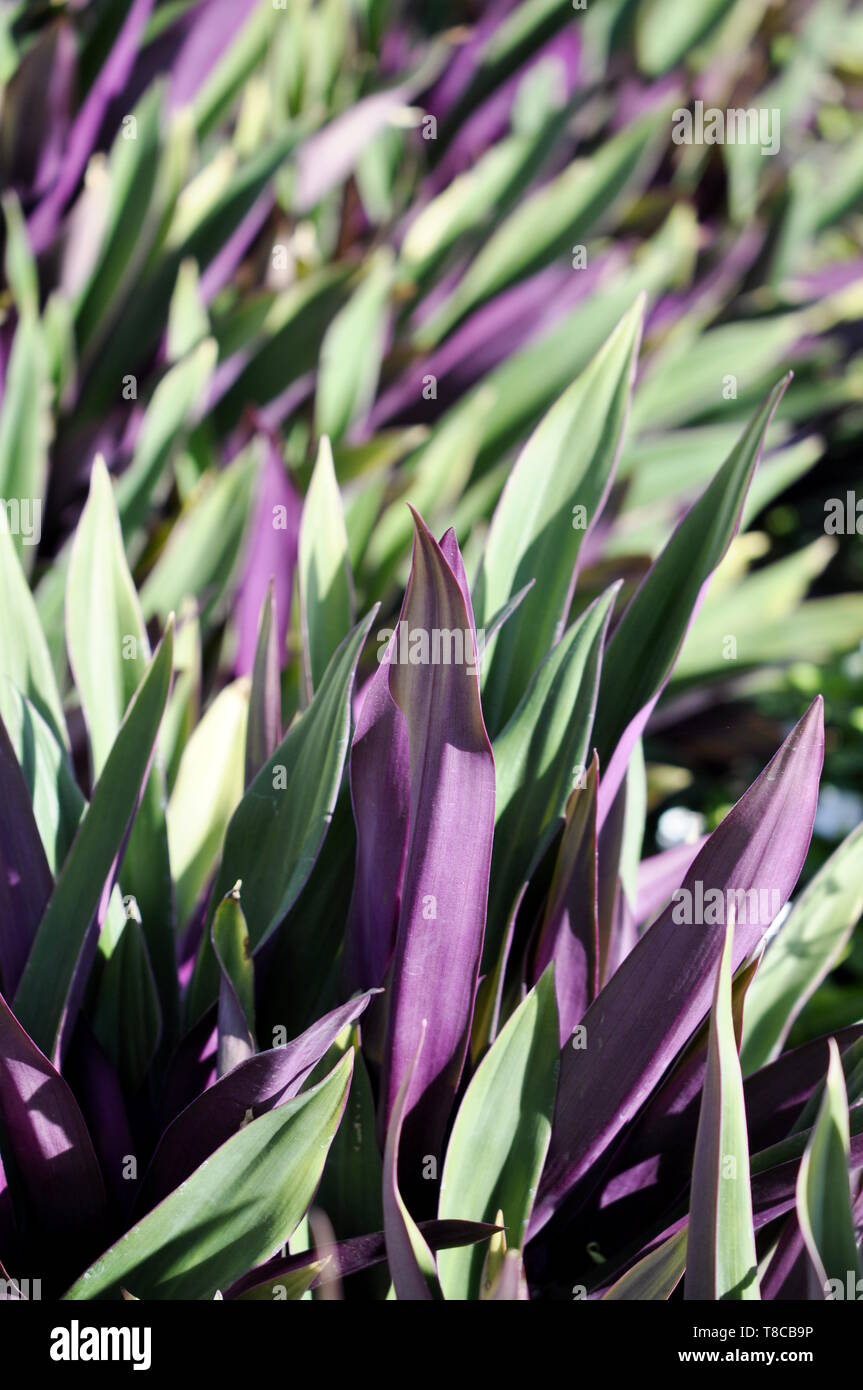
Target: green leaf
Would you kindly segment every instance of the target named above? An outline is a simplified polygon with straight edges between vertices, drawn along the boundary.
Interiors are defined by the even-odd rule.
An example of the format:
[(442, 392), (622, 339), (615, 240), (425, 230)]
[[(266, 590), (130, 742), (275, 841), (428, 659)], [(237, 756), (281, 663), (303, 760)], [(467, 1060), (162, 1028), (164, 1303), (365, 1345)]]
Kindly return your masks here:
[(493, 744), (495, 764), (495, 828), (486, 933), (486, 968), (494, 969), (504, 928), (521, 890), (530, 878), (564, 819), (567, 801), (587, 764), (606, 628), (618, 588), (614, 585), (569, 629), (538, 670), (518, 707)]
[(107, 908), (106, 887), (110, 882), (140, 795), (167, 700), (171, 672), (173, 631), (170, 625), (128, 710), (39, 927), (14, 1003), (17, 1017), (46, 1056), (54, 1057), (59, 1042), (80, 962), (93, 924)]
[(626, 728), (657, 697), (674, 664), (705, 584), (725, 553), (737, 529), (749, 485), (759, 458), (765, 433), (790, 378), (785, 378), (776, 386), (754, 416), (724, 465), (678, 527), (640, 586), (617, 625), (605, 652), (596, 723), (595, 740), (602, 766), (607, 769), (613, 752)]
[(733, 915), (730, 911), (716, 983), (708, 1037), (707, 1062), (692, 1170), (685, 1289), (686, 1299), (760, 1300), (750, 1184), (749, 1152), (742, 1076), (739, 1063), (732, 999)]
[(686, 1262), (687, 1228), (683, 1227), (638, 1261), (617, 1280), (603, 1295), (603, 1300), (620, 1301), (653, 1301), (666, 1300), (670, 1297), (683, 1275)]
[(201, 297), (198, 267), (194, 259), (190, 258), (181, 263), (169, 311), (166, 347), (168, 361), (174, 363), (179, 361), (200, 344), (209, 334), (209, 322), (206, 307)]
[(563, 112), (553, 82), (542, 81), (542, 98), (551, 109), (542, 112), (534, 127), (524, 130), (517, 130), (491, 147), (474, 165), (451, 180), (442, 191), (421, 209), (408, 228), (400, 249), (399, 274), (418, 281), (426, 276), (467, 233), (481, 233), (492, 216), (499, 219), (528, 184), (536, 179), (549, 152), (553, 151), (563, 126), (572, 113), (573, 102)]
[(163, 87), (159, 83), (148, 90), (134, 109), (136, 139), (128, 139), (124, 128), (118, 132), (105, 165), (99, 165), (84, 195), (100, 205), (94, 219), (98, 223), (99, 245), (87, 248), (88, 262), (84, 276), (77, 274), (75, 312), (76, 336), (80, 351), (91, 357), (118, 316), (141, 275), (165, 211), (165, 202), (170, 193), (161, 154)]
[[(522, 1247), (550, 1137), (559, 1059), (558, 1023), (552, 966), (548, 968), (509, 1020), (476, 1071), (459, 1108), (447, 1150), (443, 1173), (439, 1217), (494, 1221), (497, 1213), (503, 1211), (509, 1249)], [(483, 1249), (467, 1247), (439, 1252), (437, 1263), (446, 1299), (478, 1298), (484, 1257)]]
[[(382, 1162), (375, 1135), (375, 1109), (373, 1092), (355, 1027), (345, 1050), (354, 1050), (354, 1066), (352, 1083), (344, 1120), (333, 1142), (315, 1203), (327, 1216), (339, 1241), (383, 1229), (382, 1190)], [(370, 1295), (385, 1296), (388, 1279), (384, 1278), (381, 1289), (381, 1270), (358, 1276)]]
[(90, 736), (95, 777), (102, 771), (131, 698), (147, 668), (150, 657), (149, 643), (133, 579), (127, 565), (111, 481), (101, 454), (92, 465), (89, 494), (72, 543), (66, 585), (66, 633), (71, 667)]
[(841, 956), (863, 911), (863, 826), (858, 826), (838, 847), (800, 895), (775, 938), (770, 943), (749, 992), (745, 1013), (741, 1063), (746, 1075), (779, 1056), (791, 1026), (801, 1010)]
[(831, 1038), (829, 1042), (830, 1057), (825, 1090), (815, 1124), (810, 1132), (799, 1168), (796, 1189), (796, 1204), (799, 1226), (816, 1276), (818, 1293), (826, 1297), (829, 1288), (839, 1298), (846, 1297), (850, 1274), (855, 1290), (863, 1272), (856, 1238), (849, 1179), (850, 1136), (848, 1104), (842, 1065), (836, 1041)]
[(192, 421), (192, 409), (199, 403), (215, 367), (217, 356), (216, 343), (211, 339), (206, 339), (186, 358), (171, 368), (157, 385), (144, 416), (132, 461), (118, 482), (117, 499), (124, 535), (134, 532), (146, 519), (154, 492), (161, 479), (172, 449)]
[(353, 607), (352, 585), (348, 557), (348, 544), (340, 493), (337, 483), (329, 440), (325, 436), (321, 441), (303, 509), (298, 542), (298, 575), (303, 643), (303, 663), (307, 703), (319, 685), (330, 658), (351, 626)]
[[(807, 621), (807, 611), (812, 605), (802, 602), (813, 581), (821, 574), (835, 554), (835, 541), (824, 535), (811, 544), (749, 574), (733, 585), (709, 596), (688, 633), (673, 672), (673, 682), (686, 682), (720, 672), (727, 673), (730, 665), (727, 637), (734, 636), (734, 671), (795, 659), (816, 662), (836, 651), (850, 650), (860, 639), (854, 635), (859, 629), (863, 613), (854, 601), (860, 595), (850, 595), (851, 604), (840, 607), (837, 616), (848, 620), (845, 629), (830, 623), (829, 615), (844, 596), (837, 595), (814, 601), (813, 621)], [(822, 616), (821, 635), (817, 634), (817, 614)], [(725, 577), (721, 567), (716, 579)]]
[(372, 257), (367, 274), (345, 306), (335, 315), (322, 340), (315, 403), (315, 427), (318, 435), (339, 439), (366, 413), (374, 400), (385, 343), (388, 307), (393, 279), (393, 256), (385, 247)]
[(2, 203), (6, 224), (5, 268), (7, 281), (11, 290), (20, 318), (34, 320), (39, 314), (39, 288), (37, 267), (33, 256), (19, 202), (15, 193), (10, 191), (3, 195)]
[(18, 322), (8, 363), (0, 421), (0, 497), (4, 504), (1, 508), (0, 527), (8, 526), (14, 538), (13, 545), (19, 557), (32, 559), (41, 536), (41, 509), (45, 493), (49, 442), (52, 430), (47, 362), (41, 327), (35, 318), (23, 317)]
[(408, 463), (401, 472), (406, 483), (403, 494), (389, 505), (377, 521), (369, 536), (363, 562), (367, 588), (374, 593), (381, 593), (400, 560), (408, 558), (413, 535), (412, 515), (407, 503), (422, 515), (429, 517), (430, 530), (436, 520), (443, 528), (450, 524), (452, 511), (462, 495), (476, 460), (486, 421), (494, 404), (494, 392), (480, 390), (469, 400), (464, 411), (445, 416), (443, 425), (428, 444), (417, 452), (414, 466)]
[(85, 807), (85, 800), (78, 786), (66, 752), (53, 730), (36, 708), (6, 677), (0, 677), (0, 714), (24, 775), (33, 806), (34, 815), (52, 875), (56, 877), (64, 863)]
[(463, 91), (447, 115), (446, 135), (454, 133), (478, 103), (519, 67), (564, 25), (572, 21), (572, 0), (522, 0), (493, 30), (472, 59), (470, 76)]
[(134, 1095), (143, 1084), (158, 1047), (161, 1031), (161, 1009), (136, 903), (132, 899), (127, 902), (125, 923), (118, 940), (102, 969), (92, 1019), (94, 1033), (114, 1066), (127, 1094)]
[(474, 595), (478, 627), (484, 627), (514, 592), (534, 578), (537, 582), (516, 613), (489, 646), (483, 664), (483, 710), (490, 731), (497, 733), (512, 713), (538, 666), (559, 636), (570, 602), (574, 571), (586, 530), (598, 515), (611, 480), (626, 416), (641, 331), (644, 303), (641, 297), (620, 323), (603, 348), (547, 414), (522, 451), (493, 516)]
[(166, 770), (166, 779), (169, 792), (174, 789), (181, 755), (199, 719), (201, 692), (201, 653), (200, 632), (196, 605), (193, 600), (188, 600), (179, 607), (174, 646), (174, 676), (172, 690), (160, 732), (159, 747)]
[(682, 60), (691, 49), (708, 35), (721, 21), (733, 6), (735, 0), (699, 0), (698, 5), (680, 5), (677, 0), (645, 0), (639, 5), (636, 33), (636, 51), (640, 69), (651, 77), (661, 76)]
[(237, 335), (228, 342), (220, 332), (220, 352), (223, 359), (242, 349), (247, 361), (236, 380), (213, 410), (213, 420), (220, 433), (227, 433), (237, 425), (250, 405), (264, 405), (279, 396), (288, 386), (316, 368), (323, 335), (344, 301), (349, 267), (336, 265), (311, 273), (280, 294), (258, 301), (239, 313), (234, 325)]
[(0, 677), (6, 677), (34, 706), (63, 746), (68, 748), (68, 736), (59, 692), (50, 655), (34, 601), (19, 561), (14, 544), (0, 516), (0, 611), (4, 615), (0, 627)]
[(189, 595), (199, 601), (201, 622), (207, 624), (223, 604), (237, 571), (255, 485), (263, 457), (263, 441), (255, 439), (230, 465), (214, 474), (205, 475), (172, 527), (169, 539), (141, 589), (141, 604), (146, 620), (157, 614), (163, 621), (168, 613), (179, 610), (182, 600)]
[(315, 1282), (331, 1257), (327, 1256), (323, 1260), (313, 1261), (298, 1270), (281, 1274), (271, 1281), (258, 1285), (238, 1296), (240, 1301), (300, 1301)]
[[(297, 899), (310, 874), (332, 819), (350, 740), (352, 690), (359, 655), (376, 613), (376, 607), (344, 640), (333, 656), (310, 706), (297, 719), (242, 798), (228, 827), (223, 857), (210, 902), (216, 905), (238, 879), (243, 883), (243, 902), (253, 950), (257, 950), (278, 926)], [(189, 1022), (196, 1020), (215, 999), (218, 988), (218, 973), (205, 937), (190, 988)]]
[(632, 434), (684, 424), (706, 411), (721, 409), (725, 402), (721, 392), (731, 365), (739, 395), (757, 390), (759, 395), (805, 330), (805, 315), (790, 313), (771, 318), (723, 325), (693, 339), (687, 335), (676, 338), (654, 359), (634, 397), (631, 421)]
[[(88, 499), (79, 521), (70, 552), (66, 590), (66, 627), (69, 658), (91, 742), (94, 778), (98, 779), (105, 767), (127, 709), (148, 667), (150, 647), (134, 584), (128, 568), (112, 484), (100, 455), (93, 463)], [(164, 774), (157, 757), (148, 776), (120, 873), (123, 891), (136, 898), (159, 991), (167, 1042), (174, 1042), (179, 1021), (179, 1001), (176, 969), (171, 871), (166, 823), (166, 790)]]
[(183, 1183), (91, 1266), (64, 1297), (73, 1301), (98, 1298), (126, 1287), (141, 1299), (209, 1299), (288, 1241), (315, 1193), (332, 1139), (340, 1121), (350, 1083), (352, 1053), (348, 1053), (328, 1077), (313, 1089), (245, 1125)]
[(211, 929), (213, 946), (221, 972), (218, 1012), (218, 1076), (222, 1076), (255, 1052), (255, 1035), (254, 970), (247, 927), (240, 900), (241, 885), (239, 881), (217, 907)]
[(281, 675), (273, 580), (271, 579), (262, 605), (251, 680), (245, 754), (245, 786), (249, 785), (281, 740)]
[(243, 773), (248, 703), (248, 680), (242, 679), (232, 683), (220, 692), (192, 733), (182, 752), (175, 784), (168, 804), (167, 823), (171, 864), (175, 883), (178, 923), (181, 927), (186, 924), (215, 869), (229, 822), (243, 794)]
[(668, 139), (669, 107), (665, 102), (601, 145), (591, 158), (576, 160), (559, 175), (520, 203), (482, 247), (451, 295), (418, 334), (418, 343), (427, 348), (436, 345), (471, 311), (510, 285), (566, 253), (571, 256), (573, 244), (581, 244), (626, 192), (633, 190), (660, 142)]
[(442, 1300), (443, 1296), (434, 1254), (413, 1218), (401, 1193), (399, 1183), (399, 1156), (402, 1127), (409, 1094), (426, 1033), (427, 1021), (423, 1018), (417, 1049), (400, 1086), (389, 1118), (383, 1157), (383, 1197), (384, 1229), (388, 1262), (396, 1298), (403, 1301), (423, 1301)]

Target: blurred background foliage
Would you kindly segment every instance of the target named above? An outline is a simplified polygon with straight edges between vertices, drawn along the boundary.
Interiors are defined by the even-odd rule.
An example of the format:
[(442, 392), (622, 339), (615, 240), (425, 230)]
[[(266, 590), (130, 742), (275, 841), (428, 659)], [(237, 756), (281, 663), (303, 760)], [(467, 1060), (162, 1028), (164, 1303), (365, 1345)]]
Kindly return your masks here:
[[(634, 404), (613, 491), (585, 550), (574, 614), (616, 574), (633, 586), (724, 457), (762, 394), (789, 367), (795, 375), (774, 422), (741, 530), (690, 633), (646, 740), (648, 804), (645, 856), (714, 827), (819, 690), (825, 695), (829, 742), (810, 875), (863, 815), (863, 540), (824, 529), (829, 501), (863, 489), (863, 11), (844, 0), (489, 0), (259, 0), (73, 0), (4, 5), (0, 17), (0, 179), (4, 192), (4, 286), (0, 295), (0, 497), (31, 496), (43, 502), (42, 544), (22, 550), (64, 694), (70, 691), (62, 626), (67, 552), (98, 453), (114, 476), (126, 547), (148, 620), (180, 612), (177, 669), (190, 714), (177, 703), (172, 782), (188, 731), (232, 675), (247, 674), (270, 563), (283, 622), (285, 714), (301, 702), (297, 603), (292, 604), (298, 516), (320, 434), (332, 438), (355, 611), (382, 600), (381, 624), (397, 612), (410, 558), (409, 499), (438, 532), (453, 523), (473, 573), (490, 516), (521, 442), (642, 291), (649, 309)], [(672, 111), (693, 103), (779, 112), (781, 146), (674, 144)], [(794, 1040), (840, 1027), (863, 1014), (863, 947), (860, 937), (796, 1023)], [(284, 507), (286, 537), (275, 557), (259, 554), (270, 509)]]

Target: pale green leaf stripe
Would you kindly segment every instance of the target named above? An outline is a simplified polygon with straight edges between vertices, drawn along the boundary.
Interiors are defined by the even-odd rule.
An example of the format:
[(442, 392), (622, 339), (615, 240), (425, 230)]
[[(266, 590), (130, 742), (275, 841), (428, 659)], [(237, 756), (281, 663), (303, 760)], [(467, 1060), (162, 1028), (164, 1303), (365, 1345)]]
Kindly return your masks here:
[(778, 1056), (799, 1012), (841, 956), (863, 910), (863, 825), (857, 827), (837, 848), (803, 892), (767, 950), (747, 997), (741, 1053), (741, 1066), (746, 1075)]
[(223, 1145), (184, 1182), (85, 1271), (65, 1296), (69, 1301), (99, 1298), (122, 1287), (142, 1299), (208, 1299), (286, 1243), (302, 1218), (317, 1188), (332, 1138), (340, 1122), (350, 1082), (353, 1053), (350, 1049), (329, 1076), (313, 1089), (249, 1123)]
[(111, 480), (101, 454), (92, 463), (89, 495), (72, 542), (67, 578), (65, 612), (67, 643), (71, 667), (90, 737), (95, 778), (100, 776), (129, 703), (151, 659), (149, 643), (133, 580), (127, 564)]
[[(127, 562), (112, 483), (103, 459), (98, 455), (91, 470), (89, 496), (75, 533), (69, 557), (65, 611), (68, 654), (90, 739), (95, 779), (101, 776), (127, 708), (147, 670), (151, 650), (136, 590)], [(161, 1000), (166, 1042), (174, 1042), (179, 1024), (179, 997), (176, 972), (172, 883), (165, 809), (166, 793), (164, 773), (157, 760), (149, 771), (120, 874), (123, 892), (136, 897)]]
[(320, 683), (329, 660), (351, 626), (353, 609), (352, 583), (348, 558), (348, 543), (340, 492), (336, 478), (329, 439), (323, 437), (320, 443), (315, 465), (303, 508), (298, 545), (298, 575), (303, 645), (303, 667), (307, 703)]
[(683, 1275), (686, 1262), (687, 1230), (686, 1226), (669, 1237), (625, 1272), (603, 1295), (603, 1300), (616, 1301), (657, 1301), (666, 1300), (670, 1297)]
[(610, 484), (624, 426), (642, 327), (644, 299), (641, 295), (597, 355), (549, 411), (524, 447), (495, 510), (473, 597), (478, 627), (482, 628), (516, 591), (535, 578), (536, 584), (519, 609), (489, 645), (483, 664), (483, 710), (490, 732), (497, 733), (514, 710), (533, 673), (559, 636), (570, 599), (575, 568), (587, 528), (594, 522)]
[(718, 972), (709, 1027), (706, 1068), (692, 1170), (685, 1289), (686, 1300), (760, 1300), (751, 1194), (748, 1140), (742, 1076), (738, 1057), (732, 1001), (732, 965), (734, 914), (730, 913)]
[(387, 315), (393, 278), (393, 255), (387, 248), (383, 248), (373, 257), (367, 274), (345, 306), (335, 315), (322, 340), (315, 405), (315, 426), (317, 435), (339, 440), (354, 422), (363, 416), (372, 404), (376, 391), (385, 342)]
[(33, 560), (41, 532), (41, 509), (45, 492), (49, 442), (52, 428), (45, 348), (38, 320), (28, 316), (19, 320), (13, 341), (7, 370), (2, 408), (0, 412), (0, 496), (7, 505), (0, 525), (5, 525), (9, 504), (18, 505), (18, 518), (13, 516), (14, 546), (21, 559)]
[(175, 884), (178, 924), (185, 925), (216, 866), (228, 824), (243, 794), (244, 754), (249, 696), (249, 681), (244, 678), (234, 682), (221, 691), (193, 731), (181, 755), (177, 776), (167, 809), (167, 825), (171, 864)]
[[(558, 1022), (552, 965), (508, 1021), (474, 1075), (458, 1111), (446, 1155), (441, 1192), (439, 1217), (493, 1222), (499, 1210), (503, 1212), (508, 1248), (521, 1249), (550, 1138), (559, 1060)], [(449, 1299), (478, 1298), (485, 1251), (484, 1246), (439, 1251), (438, 1267), (445, 1296)]]
[(54, 1054), (82, 950), (128, 826), (134, 814), (167, 699), (171, 675), (173, 627), (169, 624), (163, 639), (127, 713), (42, 919), (13, 1004), (18, 1020), (48, 1057)]
[(32, 704), (64, 747), (68, 747), (68, 736), (59, 692), (50, 654), (33, 598), (16, 553), (16, 549), (0, 514), (0, 671), (0, 677), (6, 677)]
[(825, 1296), (835, 1280), (840, 1286), (831, 1291), (840, 1298), (846, 1297), (850, 1274), (855, 1289), (863, 1271), (856, 1238), (848, 1171), (850, 1143), (849, 1111), (842, 1065), (836, 1041), (831, 1038), (829, 1042), (830, 1055), (826, 1086), (815, 1124), (810, 1132), (799, 1168), (796, 1189), (796, 1206), (799, 1225), (818, 1283), (818, 1292)]

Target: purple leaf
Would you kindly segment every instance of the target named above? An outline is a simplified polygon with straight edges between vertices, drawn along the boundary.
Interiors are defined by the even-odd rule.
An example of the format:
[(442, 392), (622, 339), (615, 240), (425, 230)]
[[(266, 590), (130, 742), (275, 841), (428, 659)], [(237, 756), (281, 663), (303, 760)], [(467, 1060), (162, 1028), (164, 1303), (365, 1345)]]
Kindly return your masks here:
[[(635, 1117), (672, 1061), (706, 1015), (723, 942), (723, 925), (679, 925), (681, 903), (671, 905), (644, 935), (585, 1015), (586, 1049), (564, 1048), (552, 1141), (533, 1222), (532, 1235), (542, 1227), (579, 1182), (606, 1159), (625, 1126)], [(711, 836), (686, 875), (685, 887), (693, 903), (714, 889), (725, 904), (727, 891), (767, 890), (773, 916), (791, 895), (810, 843), (823, 755), (823, 701), (818, 697), (768, 765)], [(758, 945), (769, 922), (750, 924), (738, 919), (732, 970)]]
[(194, 11), (194, 20), (173, 60), (168, 102), (169, 113), (190, 104), (228, 47), (237, 40), (238, 32), (258, 7), (258, 0), (207, 0)]
[(137, 1190), (137, 1182), (128, 1178), (125, 1159), (136, 1151), (129, 1124), (124, 1096), (116, 1073), (100, 1047), (86, 1021), (82, 1019), (77, 1027), (66, 1068), (66, 1073), (78, 1099), (100, 1163), (109, 1200), (117, 1211), (127, 1211)]
[[(444, 406), (466, 392), (471, 385), (557, 321), (595, 288), (608, 269), (610, 257), (599, 257), (575, 277), (570, 270), (552, 266), (500, 293), (470, 316), (435, 352), (411, 365), (394, 383), (379, 394), (361, 434), (367, 438), (392, 419), (417, 418), (417, 409), (436, 417)], [(423, 380), (430, 374), (438, 380), (438, 399), (427, 404), (422, 399)]]
[[(311, 1283), (312, 1288), (384, 1263), (387, 1258), (384, 1232), (345, 1239), (330, 1247), (324, 1246), (285, 1257), (278, 1257), (248, 1272), (225, 1292), (225, 1299), (234, 1299), (253, 1289), (275, 1281), (321, 1260), (328, 1262)], [(489, 1238), (498, 1228), (488, 1223), (450, 1220), (431, 1220), (419, 1223), (418, 1228), (432, 1252), (474, 1244)]]
[(598, 991), (599, 949), (597, 914), (597, 851), (596, 806), (599, 760), (594, 752), (584, 788), (576, 787), (571, 794), (566, 810), (566, 821), (556, 862), (544, 918), (540, 930), (531, 979), (535, 985), (553, 959), (561, 1049)]
[[(484, 932), (494, 818), (494, 761), (481, 710), (472, 609), (449, 562), (416, 513), (412, 568), (401, 616), (408, 632), (421, 637), (414, 656), (426, 645), (430, 664), (390, 664), (390, 694), (405, 716), (409, 738), (411, 786), (408, 847), (394, 961), (383, 1069), (381, 1126), (385, 1132), (395, 1100), (417, 1050), (423, 1020), (429, 1020), (428, 1038), (406, 1104), (405, 1136), (407, 1153), (437, 1153), (462, 1070), (471, 1024)], [(435, 663), (433, 645), (452, 633), (462, 634), (464, 648), (462, 664)]]
[(58, 178), (49, 192), (36, 208), (28, 224), (29, 235), (35, 254), (40, 255), (50, 244), (56, 234), (65, 206), (75, 190), (96, 142), (104, 116), (112, 99), (122, 91), (133, 66), (141, 37), (153, 7), (153, 0), (133, 0), (119, 33), (108, 51), (108, 55), (76, 116), (64, 145), (64, 154)]
[(35, 1224), (50, 1232), (53, 1240), (62, 1236), (84, 1239), (87, 1246), (97, 1244), (105, 1213), (105, 1193), (100, 1169), (84, 1119), (69, 1087), (14, 1017), (4, 998), (0, 994), (0, 1130), (3, 1161), (13, 1194), (19, 1189), (32, 1213)]
[(280, 660), (284, 662), (285, 640), (290, 618), (296, 564), (301, 502), (287, 475), (279, 450), (272, 440), (264, 464), (244, 575), (237, 598), (235, 615), (238, 631), (238, 642), (234, 674), (245, 675), (253, 671), (261, 609), (272, 582), (277, 621), (276, 638)]
[(218, 1081), (182, 1111), (164, 1133), (144, 1179), (137, 1215), (146, 1213), (179, 1185), (223, 1143), (239, 1130), (249, 1111), (257, 1118), (296, 1096), (307, 1078), (343, 1029), (363, 1013), (369, 1001), (369, 994), (364, 994), (330, 1012), (293, 1041), (250, 1058)]
[(16, 989), (39, 924), (53, 889), (52, 877), (33, 812), (27, 785), (4, 726), (0, 720), (0, 987), (11, 997)]
[(407, 82), (369, 96), (359, 101), (305, 141), (299, 148), (296, 155), (293, 209), (297, 215), (308, 213), (331, 191), (340, 185), (352, 171), (359, 156), (382, 130), (386, 129), (392, 115), (409, 102), (415, 90), (415, 83)]
[(407, 844), (410, 789), (410, 760), (406, 719), (392, 698), (389, 687), (389, 663), (387, 653), (364, 691), (350, 754), (350, 787), (357, 838), (355, 877), (342, 961), (342, 984), (345, 994), (382, 985), (394, 951)]
[(656, 913), (667, 905), (673, 892), (680, 884), (696, 856), (706, 841), (706, 837), (702, 837), (694, 843), (679, 845), (641, 861), (638, 868), (636, 891), (635, 920), (637, 927), (652, 920)]

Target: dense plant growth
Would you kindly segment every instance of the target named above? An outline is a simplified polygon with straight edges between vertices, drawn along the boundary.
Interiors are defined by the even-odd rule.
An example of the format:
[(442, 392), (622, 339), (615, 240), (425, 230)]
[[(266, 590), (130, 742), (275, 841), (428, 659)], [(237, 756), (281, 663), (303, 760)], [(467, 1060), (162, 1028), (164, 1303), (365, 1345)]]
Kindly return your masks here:
[[(357, 1299), (860, 1298), (863, 1214), (863, 852), (860, 556), (852, 460), (859, 456), (863, 22), (842, 0), (809, 3), (525, 0), (426, 6), (383, 0), (111, 0), (70, 4), (10, 6), (0, 21), (0, 165), (5, 211), (0, 366), (0, 1272), (6, 1295), (155, 1299), (303, 1299), (324, 1290)], [(756, 143), (676, 138), (707, 109), (767, 112)]]

